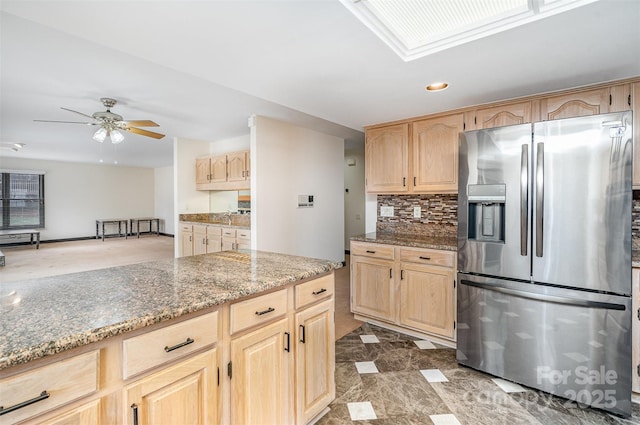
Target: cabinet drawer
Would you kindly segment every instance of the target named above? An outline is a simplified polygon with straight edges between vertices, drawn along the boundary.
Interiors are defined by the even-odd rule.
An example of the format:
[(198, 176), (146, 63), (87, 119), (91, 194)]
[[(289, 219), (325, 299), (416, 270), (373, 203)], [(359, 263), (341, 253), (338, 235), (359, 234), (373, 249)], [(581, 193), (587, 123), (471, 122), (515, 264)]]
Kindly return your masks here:
[(376, 258), (394, 260), (394, 246), (390, 245), (376, 244), (357, 242), (351, 242), (351, 255), (367, 256), (368, 257)]
[(24, 402), (41, 398), (41, 400), (34, 403), (5, 414), (2, 418), (2, 423), (14, 423), (58, 407), (92, 393), (98, 390), (99, 351), (93, 351), (35, 369), (0, 381), (0, 405), (5, 411)]
[(319, 300), (325, 299), (334, 295), (334, 274), (329, 275), (300, 284), (295, 287), (295, 308), (298, 309)]
[(123, 378), (126, 379), (141, 372), (185, 355), (208, 345), (215, 343), (218, 339), (218, 311), (191, 319), (160, 329), (123, 340)]
[(448, 267), (453, 267), (454, 263), (454, 252), (427, 249), (411, 248), (402, 247), (400, 250), (400, 260), (404, 262), (410, 262)]
[(193, 225), (189, 224), (180, 223), (180, 231), (187, 232), (192, 232), (193, 230)]
[(276, 292), (267, 294), (248, 300), (232, 304), (230, 308), (230, 334), (270, 321), (275, 318), (285, 315), (287, 311), (287, 289), (283, 289)]
[(224, 237), (228, 237), (235, 238), (236, 236), (236, 229), (234, 228), (222, 228), (222, 236)]
[(243, 239), (250, 240), (251, 234), (250, 230), (244, 230), (238, 229), (237, 232), (237, 239)]

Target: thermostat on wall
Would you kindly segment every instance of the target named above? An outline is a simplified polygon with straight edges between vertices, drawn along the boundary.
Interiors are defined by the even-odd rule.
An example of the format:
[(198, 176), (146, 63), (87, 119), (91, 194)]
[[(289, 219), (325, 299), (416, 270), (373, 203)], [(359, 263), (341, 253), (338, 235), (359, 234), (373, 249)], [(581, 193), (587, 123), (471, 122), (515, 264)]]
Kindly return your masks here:
[(313, 207), (314, 201), (314, 196), (312, 195), (298, 195), (298, 207)]

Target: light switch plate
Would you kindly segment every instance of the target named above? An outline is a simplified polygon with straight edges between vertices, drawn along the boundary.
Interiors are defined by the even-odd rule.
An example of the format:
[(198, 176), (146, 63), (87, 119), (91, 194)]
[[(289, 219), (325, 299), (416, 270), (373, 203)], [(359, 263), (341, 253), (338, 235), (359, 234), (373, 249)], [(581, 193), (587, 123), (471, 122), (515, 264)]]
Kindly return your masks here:
[(381, 206), (380, 209), (380, 216), (383, 217), (393, 217), (394, 215), (394, 207), (392, 206)]
[(413, 209), (413, 217), (416, 218), (421, 218), (421, 207), (419, 206), (414, 206)]

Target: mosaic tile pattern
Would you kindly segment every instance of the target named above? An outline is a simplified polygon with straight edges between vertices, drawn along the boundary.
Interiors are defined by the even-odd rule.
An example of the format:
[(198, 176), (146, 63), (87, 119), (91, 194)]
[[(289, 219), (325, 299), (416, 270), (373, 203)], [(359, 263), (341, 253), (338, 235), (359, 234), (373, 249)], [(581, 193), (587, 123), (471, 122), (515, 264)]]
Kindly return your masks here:
[[(581, 425), (602, 424), (619, 425), (640, 424), (640, 405), (633, 404), (633, 417), (624, 419), (593, 409), (580, 407), (575, 403), (524, 387), (522, 392), (515, 384), (501, 380), (495, 381), (495, 377), (458, 365), (454, 349), (444, 347), (436, 343), (424, 344), (418, 339), (371, 325), (365, 324), (336, 342), (336, 399), (330, 406), (331, 410), (316, 423), (321, 425), (371, 424), (396, 425), (430, 424), (491, 425), (543, 425), (552, 424)], [(378, 343), (364, 343), (362, 336), (369, 336), (365, 340), (373, 340), (372, 336), (378, 337)], [(436, 379), (428, 380), (425, 375)]]
[[(443, 228), (455, 235), (457, 226), (457, 210), (458, 202), (456, 194), (436, 194), (432, 195), (422, 194), (414, 195), (377, 195), (377, 202), (378, 217), (376, 231), (389, 231), (395, 228), (401, 228), (412, 229), (412, 231), (402, 233), (413, 233), (428, 234), (433, 231), (442, 232)], [(394, 217), (380, 217), (380, 206), (394, 206)], [(413, 218), (413, 210), (417, 206), (421, 207), (421, 218)]]

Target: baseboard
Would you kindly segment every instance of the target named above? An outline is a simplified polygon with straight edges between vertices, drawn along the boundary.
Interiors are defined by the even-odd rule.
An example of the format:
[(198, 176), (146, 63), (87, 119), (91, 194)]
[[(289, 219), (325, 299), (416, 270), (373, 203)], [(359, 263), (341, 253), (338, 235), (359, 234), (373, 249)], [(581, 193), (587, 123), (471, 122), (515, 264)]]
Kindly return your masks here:
[(358, 320), (407, 335), (431, 341), (450, 348), (456, 348), (456, 342), (454, 341), (448, 340), (438, 336), (409, 329), (399, 326), (374, 319), (354, 313), (354, 319)]
[[(88, 240), (96, 239), (95, 235), (91, 236), (65, 238), (42, 240), (41, 239), (40, 244), (53, 243), (68, 242)], [(32, 245), (29, 239), (24, 240), (26, 241), (5, 243), (0, 244), (0, 246), (5, 247), (19, 246), (28, 245)], [(162, 236), (174, 238), (174, 235), (160, 232), (160, 236)], [(112, 235), (106, 235), (107, 239)], [(130, 234), (128, 237), (131, 238), (133, 235)], [(148, 231), (143, 234), (148, 234)], [(115, 236), (118, 237), (117, 233)]]

